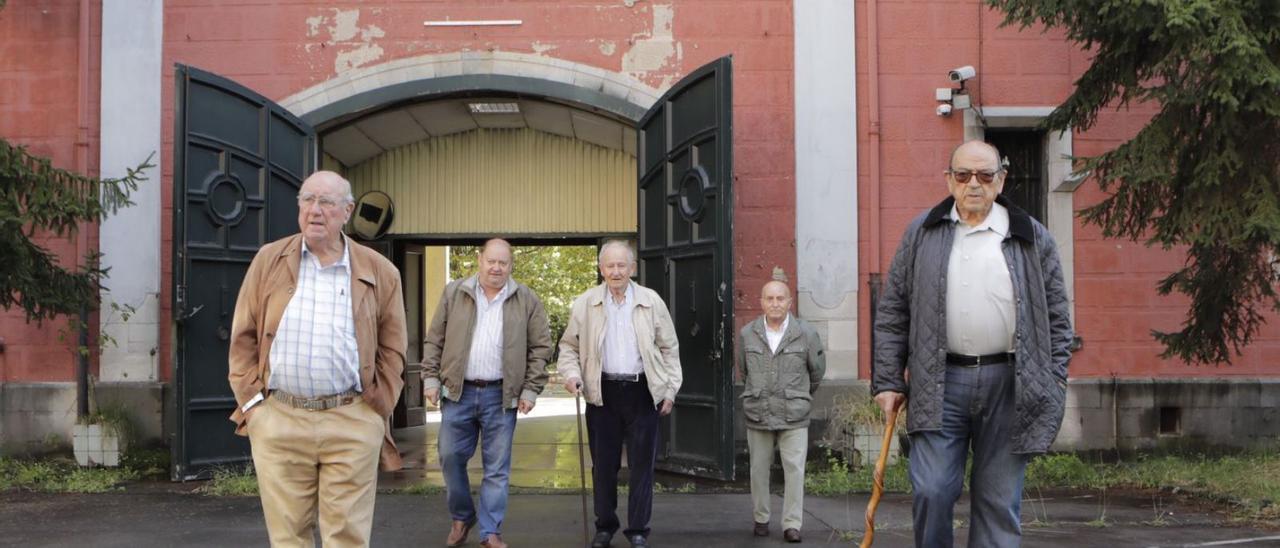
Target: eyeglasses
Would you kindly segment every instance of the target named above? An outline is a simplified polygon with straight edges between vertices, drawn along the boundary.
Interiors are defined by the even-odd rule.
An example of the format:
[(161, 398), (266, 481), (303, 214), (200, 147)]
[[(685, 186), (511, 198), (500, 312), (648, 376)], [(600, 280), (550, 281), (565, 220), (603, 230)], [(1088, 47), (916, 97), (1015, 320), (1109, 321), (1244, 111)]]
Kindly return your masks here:
[(323, 210), (332, 210), (338, 207), (342, 201), (329, 195), (319, 195), (309, 192), (298, 194), (298, 204), (300, 208), (307, 209), (318, 203)]
[(976, 176), (979, 182), (983, 184), (989, 184), (993, 182), (997, 176), (1001, 174), (1005, 170), (988, 171), (958, 170), (950, 169), (944, 172), (954, 178), (957, 183), (962, 184), (967, 184), (972, 177)]

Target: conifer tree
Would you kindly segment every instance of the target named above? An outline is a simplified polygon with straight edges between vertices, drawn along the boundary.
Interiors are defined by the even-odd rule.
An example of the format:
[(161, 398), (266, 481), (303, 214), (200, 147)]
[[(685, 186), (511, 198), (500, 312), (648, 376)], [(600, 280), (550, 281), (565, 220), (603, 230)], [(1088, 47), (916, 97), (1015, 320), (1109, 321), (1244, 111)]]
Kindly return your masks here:
[(22, 307), (28, 321), (40, 321), (64, 314), (77, 314), (84, 308), (96, 308), (101, 282), (108, 272), (99, 266), (100, 253), (88, 252), (80, 269), (63, 267), (57, 257), (37, 241), (48, 237), (66, 237), (81, 229), (85, 223), (97, 223), (120, 208), (132, 205), (127, 197), (145, 177), (143, 171), (152, 167), (150, 157), (139, 166), (128, 170), (126, 176), (118, 179), (97, 179), (53, 167), (48, 159), (32, 155), (23, 147), (13, 145), (0, 137), (0, 258), (0, 308)]
[(1087, 130), (1095, 124), (1100, 111), (1141, 103), (1156, 105), (1159, 110), (1134, 137), (1102, 155), (1078, 159), (1077, 170), (1087, 174), (1109, 196), (1080, 213), (1085, 222), (1100, 227), (1104, 235), (1187, 252), (1184, 266), (1158, 282), (1159, 294), (1183, 293), (1192, 301), (1181, 331), (1152, 333), (1165, 347), (1164, 355), (1193, 363), (1228, 363), (1264, 326), (1266, 309), (1280, 310), (1276, 289), (1280, 263), (1280, 1), (1263, 0), (986, 0), (987, 4), (1004, 12), (1004, 25), (1037, 26), (1064, 30), (1068, 39), (1092, 53), (1092, 63), (1075, 83), (1074, 91), (1044, 122), (1047, 130)]

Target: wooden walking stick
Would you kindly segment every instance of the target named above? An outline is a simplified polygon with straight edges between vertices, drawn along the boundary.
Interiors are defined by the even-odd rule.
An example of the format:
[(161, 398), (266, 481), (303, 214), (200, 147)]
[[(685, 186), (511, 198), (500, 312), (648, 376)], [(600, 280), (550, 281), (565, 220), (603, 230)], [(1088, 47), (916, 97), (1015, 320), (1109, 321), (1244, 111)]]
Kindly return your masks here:
[(895, 431), (898, 408), (895, 408), (887, 414), (884, 435), (882, 441), (880, 454), (875, 467), (873, 479), (873, 491), (865, 512), (865, 524), (866, 528), (859, 548), (871, 548), (874, 536), (874, 516), (884, 489), (884, 476), (892, 438)]
[(579, 384), (578, 389), (575, 393), (575, 423), (577, 428), (579, 461), (580, 467), (580, 483), (581, 487), (580, 492), (582, 511), (582, 529), (584, 545), (589, 545), (591, 541), (588, 530), (587, 519), (587, 496), (585, 480), (585, 459), (583, 445), (582, 420), (581, 397), (581, 384)]

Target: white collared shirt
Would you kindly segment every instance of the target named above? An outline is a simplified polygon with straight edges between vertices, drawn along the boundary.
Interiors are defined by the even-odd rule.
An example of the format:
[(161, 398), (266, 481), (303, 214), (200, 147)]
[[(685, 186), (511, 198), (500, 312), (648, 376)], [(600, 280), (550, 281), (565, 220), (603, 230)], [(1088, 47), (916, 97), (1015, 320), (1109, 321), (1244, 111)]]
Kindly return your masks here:
[(503, 379), (502, 355), (503, 343), (503, 305), (508, 296), (512, 294), (513, 283), (510, 279), (491, 301), (487, 298), (483, 287), (477, 278), (475, 288), (476, 317), (467, 364), (465, 379), (490, 381)]
[(790, 314), (789, 313), (785, 316), (780, 328), (778, 331), (771, 330), (767, 319), (764, 321), (766, 340), (771, 352), (777, 354), (777, 349), (788, 327)]
[(359, 357), (355, 331), (351, 293), (350, 246), (344, 234), (342, 258), (333, 264), (322, 267), (303, 239), (297, 285), (282, 317), (269, 351), (270, 374), (267, 388), (305, 397), (325, 396), (352, 390), (362, 391), (359, 373)]
[(604, 347), (602, 368), (605, 373), (618, 374), (637, 374), (643, 372), (643, 364), (634, 327), (633, 318), (635, 306), (635, 295), (634, 282), (628, 282), (623, 303), (616, 303), (613, 295), (606, 287), (604, 303), (606, 314), (606, 327), (602, 343)]
[(981, 355), (1012, 351), (1016, 317), (1015, 299), (1011, 275), (1002, 248), (1002, 243), (1009, 232), (1009, 215), (1007, 209), (999, 204), (993, 204), (987, 218), (977, 226), (971, 227), (962, 221), (954, 205), (949, 218), (955, 223), (954, 240), (948, 263), (946, 295), (946, 313), (947, 347), (949, 352), (968, 355)]

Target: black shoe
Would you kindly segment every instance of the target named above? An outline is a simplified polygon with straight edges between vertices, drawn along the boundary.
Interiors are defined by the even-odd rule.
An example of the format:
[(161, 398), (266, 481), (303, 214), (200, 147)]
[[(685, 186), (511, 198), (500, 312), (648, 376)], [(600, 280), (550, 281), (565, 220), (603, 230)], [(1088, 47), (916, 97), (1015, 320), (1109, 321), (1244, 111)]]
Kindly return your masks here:
[(798, 543), (803, 542), (799, 530), (794, 528), (789, 528), (784, 531), (784, 538), (786, 542), (791, 543)]
[(591, 548), (610, 548), (613, 533), (605, 531), (597, 531), (591, 543)]
[(636, 534), (628, 538), (633, 548), (648, 548), (649, 544), (647, 543), (647, 539), (644, 535)]
[(765, 537), (769, 535), (769, 523), (763, 523), (755, 522), (754, 525), (753, 532), (754, 536)]

